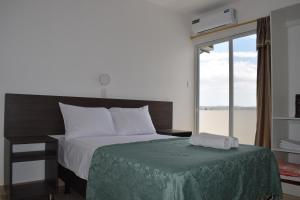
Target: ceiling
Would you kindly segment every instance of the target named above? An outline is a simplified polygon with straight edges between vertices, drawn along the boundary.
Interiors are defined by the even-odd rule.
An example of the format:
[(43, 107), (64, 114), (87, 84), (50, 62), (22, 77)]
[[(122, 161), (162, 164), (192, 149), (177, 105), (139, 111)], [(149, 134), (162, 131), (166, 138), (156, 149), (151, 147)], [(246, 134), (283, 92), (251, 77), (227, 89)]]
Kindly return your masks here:
[(194, 14), (198, 12), (201, 12), (211, 10), (225, 5), (233, 2), (238, 0), (147, 0), (153, 3), (167, 8), (175, 11), (178, 12), (189, 14)]

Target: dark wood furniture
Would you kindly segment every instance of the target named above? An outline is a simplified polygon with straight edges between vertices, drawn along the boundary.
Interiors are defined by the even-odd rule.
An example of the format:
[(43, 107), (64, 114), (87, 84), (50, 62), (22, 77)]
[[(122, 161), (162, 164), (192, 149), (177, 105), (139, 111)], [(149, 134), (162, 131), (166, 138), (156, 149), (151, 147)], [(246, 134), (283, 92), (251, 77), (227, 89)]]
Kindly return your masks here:
[(7, 137), (23, 136), (21, 137), (32, 136), (38, 136), (58, 134), (64, 134), (64, 122), (59, 107), (58, 102), (79, 106), (88, 107), (104, 107), (108, 108), (113, 107), (129, 107), (135, 108), (147, 105), (149, 106), (149, 111), (154, 125), (156, 129), (172, 129), (172, 102), (154, 101), (131, 100), (113, 99), (90, 98), (76, 97), (53, 96), (33, 95), (6, 94), (5, 99), (5, 113), (4, 136)]
[[(41, 136), (23, 137), (15, 137), (5, 138), (5, 175), (6, 185), (8, 186), (10, 199), (28, 199), (48, 197), (49, 199), (53, 199), (55, 193), (57, 188), (57, 150), (58, 144), (56, 139), (51, 138), (47, 136)], [(19, 162), (36, 161), (38, 160), (45, 160), (45, 179), (41, 181), (32, 182), (28, 183), (14, 184), (12, 180), (13, 174), (13, 163)], [(45, 143), (45, 149), (38, 151), (14, 152), (13, 149), (14, 145), (27, 144), (36, 144), (39, 143)]]
[(300, 182), (286, 179), (281, 178), (281, 181), (286, 183), (300, 186)]
[(71, 188), (77, 192), (82, 196), (85, 197), (86, 191), (87, 182), (86, 180), (79, 177), (72, 171), (66, 168), (59, 164), (58, 170), (59, 178), (64, 181), (65, 185), (65, 193), (70, 193), (70, 190)]
[(177, 130), (173, 129), (165, 129), (163, 130), (157, 130), (157, 133), (163, 135), (167, 135), (181, 137), (190, 137), (192, 135), (192, 131)]
[[(16, 140), (16, 138), (31, 138), (38, 136), (42, 136), (64, 134), (64, 124), (61, 112), (60, 111), (58, 103), (60, 102), (73, 105), (87, 107), (104, 107), (108, 108), (113, 107), (120, 107), (135, 108), (147, 105), (149, 106), (149, 112), (156, 130), (167, 129), (172, 129), (173, 103), (164, 101), (152, 101), (136, 100), (114, 99), (93, 98), (77, 97), (56, 96), (38, 95), (13, 94), (5, 94), (5, 108), (4, 135), (7, 140)], [(65, 183), (67, 193), (72, 188), (84, 196), (86, 188), (87, 181), (78, 177), (71, 171), (59, 165), (58, 170), (58, 175)], [(5, 161), (6, 165), (5, 169), (6, 173), (10, 168), (7, 161)], [(9, 185), (9, 179), (6, 179), (5, 184)], [(8, 151), (6, 150), (5, 154), (8, 158)]]

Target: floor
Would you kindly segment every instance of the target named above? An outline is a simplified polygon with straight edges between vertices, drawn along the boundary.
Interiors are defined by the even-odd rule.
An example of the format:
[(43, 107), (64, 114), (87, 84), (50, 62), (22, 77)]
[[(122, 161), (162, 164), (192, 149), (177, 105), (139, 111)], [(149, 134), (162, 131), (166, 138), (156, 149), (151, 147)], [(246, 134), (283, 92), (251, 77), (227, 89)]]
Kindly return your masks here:
[(285, 194), (283, 200), (300, 200), (300, 197), (297, 197), (286, 195)]
[[(67, 194), (67, 195), (62, 192), (59, 192), (57, 196), (55, 196), (55, 200), (84, 200), (81, 196), (76, 193), (77, 192), (72, 191), (71, 194)], [(297, 197), (286, 195), (285, 194), (283, 200), (300, 200), (300, 197)], [(2, 195), (0, 195), (0, 200), (7, 200), (9, 199)]]

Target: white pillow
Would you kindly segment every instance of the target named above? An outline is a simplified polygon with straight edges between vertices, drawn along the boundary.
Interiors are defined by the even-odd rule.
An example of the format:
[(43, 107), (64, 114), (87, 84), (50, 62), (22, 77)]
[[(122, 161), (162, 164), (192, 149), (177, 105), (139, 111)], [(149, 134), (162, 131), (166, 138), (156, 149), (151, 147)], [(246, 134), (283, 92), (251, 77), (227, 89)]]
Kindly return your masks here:
[(59, 103), (60, 108), (63, 116), (65, 127), (65, 133), (66, 139), (76, 138), (78, 137), (97, 136), (112, 135), (116, 135), (111, 115), (108, 109), (101, 107), (83, 107), (75, 106)]
[(111, 108), (109, 109), (111, 113), (117, 134), (120, 135), (129, 135), (148, 134), (152, 134), (156, 133), (156, 131), (152, 122), (151, 117), (148, 110), (148, 106), (143, 106), (145, 107), (137, 108)]

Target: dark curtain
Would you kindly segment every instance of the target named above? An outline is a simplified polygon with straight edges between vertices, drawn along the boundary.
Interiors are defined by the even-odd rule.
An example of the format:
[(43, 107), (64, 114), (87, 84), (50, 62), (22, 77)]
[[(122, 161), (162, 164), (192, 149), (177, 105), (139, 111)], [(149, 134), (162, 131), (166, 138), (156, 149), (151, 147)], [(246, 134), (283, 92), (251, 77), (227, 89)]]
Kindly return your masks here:
[(266, 17), (257, 20), (257, 49), (258, 53), (257, 74), (257, 125), (256, 130), (255, 145), (261, 146), (269, 148), (271, 147), (271, 111), (272, 107), (271, 106), (271, 52), (270, 29), (270, 17)]

